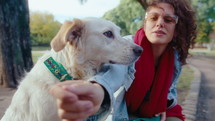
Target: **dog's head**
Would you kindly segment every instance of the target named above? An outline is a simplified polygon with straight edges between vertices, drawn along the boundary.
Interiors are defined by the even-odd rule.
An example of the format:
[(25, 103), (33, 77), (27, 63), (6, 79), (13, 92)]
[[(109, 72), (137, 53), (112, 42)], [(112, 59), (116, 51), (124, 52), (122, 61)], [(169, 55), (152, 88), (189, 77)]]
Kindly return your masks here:
[(78, 61), (84, 62), (85, 61), (95, 61), (99, 63), (106, 63), (127, 64), (125, 65), (130, 64), (134, 62), (140, 55), (143, 49), (139, 46), (130, 41), (128, 41), (120, 35), (120, 28), (113, 23), (109, 21), (103, 19), (95, 18), (90, 18), (86, 19), (75, 19), (72, 21), (66, 21), (62, 26), (58, 33), (54, 38), (51, 43), (51, 47), (57, 52), (61, 50), (66, 47), (71, 48), (72, 48), (77, 51), (75, 52), (79, 59)]

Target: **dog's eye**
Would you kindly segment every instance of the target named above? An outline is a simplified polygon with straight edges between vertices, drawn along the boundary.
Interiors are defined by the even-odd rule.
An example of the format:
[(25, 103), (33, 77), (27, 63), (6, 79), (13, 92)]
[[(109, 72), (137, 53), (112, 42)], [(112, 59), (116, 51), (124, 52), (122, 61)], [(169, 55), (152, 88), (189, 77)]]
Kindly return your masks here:
[(106, 37), (110, 38), (114, 38), (112, 31), (108, 31), (103, 33)]

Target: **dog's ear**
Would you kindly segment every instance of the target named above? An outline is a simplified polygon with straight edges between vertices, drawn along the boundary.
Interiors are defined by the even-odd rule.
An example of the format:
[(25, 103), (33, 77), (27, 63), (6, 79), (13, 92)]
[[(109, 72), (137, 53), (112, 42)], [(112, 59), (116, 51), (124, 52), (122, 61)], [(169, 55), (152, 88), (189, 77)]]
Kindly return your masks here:
[(53, 39), (51, 42), (51, 47), (57, 52), (61, 50), (65, 47), (66, 43), (68, 42), (72, 45), (76, 45), (78, 41), (78, 40), (81, 36), (82, 31), (84, 26), (83, 22), (79, 19), (75, 19), (72, 21), (68, 21), (64, 22), (64, 23), (57, 34)]

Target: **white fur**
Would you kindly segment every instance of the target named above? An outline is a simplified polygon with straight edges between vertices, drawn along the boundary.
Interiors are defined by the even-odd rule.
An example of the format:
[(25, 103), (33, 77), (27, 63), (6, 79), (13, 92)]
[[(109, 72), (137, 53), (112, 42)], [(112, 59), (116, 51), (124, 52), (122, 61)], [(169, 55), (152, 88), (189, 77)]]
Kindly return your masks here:
[[(96, 74), (99, 70), (101, 65), (105, 63), (113, 62), (119, 64), (129, 64), (134, 62), (139, 56), (134, 53), (133, 49), (142, 49), (134, 43), (128, 41), (120, 36), (120, 29), (114, 24), (112, 22), (101, 19), (92, 18), (88, 19), (69, 21), (65, 22), (56, 36), (52, 41), (51, 45), (53, 49), (45, 54), (40, 58), (32, 69), (21, 82), (13, 98), (11, 103), (1, 121), (61, 121), (58, 117), (56, 103), (55, 99), (49, 94), (49, 89), (59, 81), (47, 68), (43, 63), (47, 58), (52, 57), (57, 61), (61, 63), (65, 67), (69, 74), (75, 78), (82, 79), (87, 79)], [(109, 38), (102, 33), (109, 31), (111, 31), (114, 36), (113, 38)]]

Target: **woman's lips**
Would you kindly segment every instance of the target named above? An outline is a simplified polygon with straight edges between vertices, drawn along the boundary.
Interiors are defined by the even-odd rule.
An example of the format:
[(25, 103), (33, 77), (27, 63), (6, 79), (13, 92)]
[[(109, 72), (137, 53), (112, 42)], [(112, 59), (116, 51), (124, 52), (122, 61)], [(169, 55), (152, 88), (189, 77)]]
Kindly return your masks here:
[(154, 33), (158, 36), (162, 36), (166, 34), (166, 33), (160, 30), (153, 32)]

